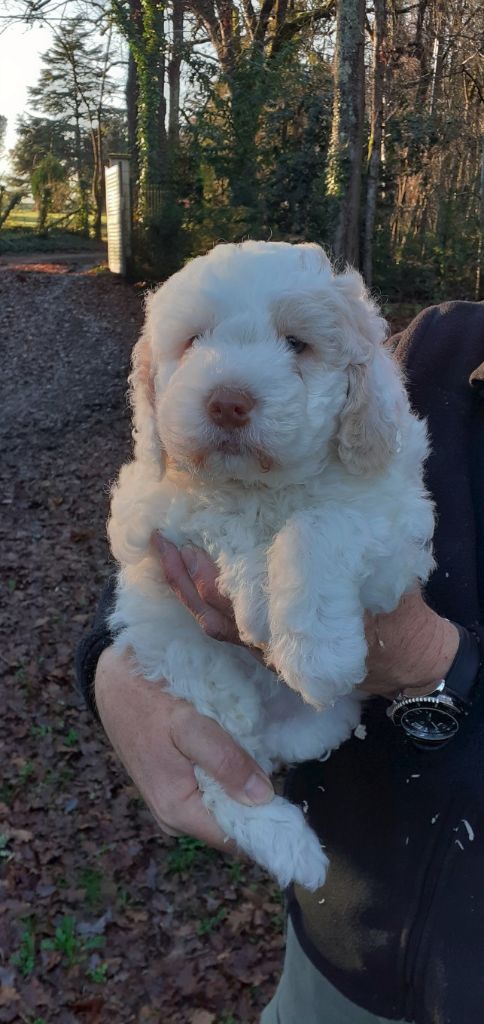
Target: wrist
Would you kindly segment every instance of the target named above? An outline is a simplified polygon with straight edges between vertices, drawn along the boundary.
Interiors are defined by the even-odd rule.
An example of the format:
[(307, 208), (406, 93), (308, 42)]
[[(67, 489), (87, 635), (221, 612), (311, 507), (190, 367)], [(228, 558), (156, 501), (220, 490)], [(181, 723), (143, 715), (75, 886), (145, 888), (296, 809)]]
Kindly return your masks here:
[(457, 652), (459, 641), (458, 632), (454, 624), (439, 616), (426, 605), (418, 591), (405, 596), (395, 611), (389, 614), (375, 616), (369, 625), (368, 636), (370, 651), (368, 666), (369, 673), (364, 688), (373, 693), (377, 693), (391, 698), (400, 692), (409, 690), (414, 695), (431, 692), (448, 671)]
[(445, 678), (455, 658), (459, 645), (459, 634), (455, 625), (447, 619), (441, 617), (425, 606), (426, 611), (425, 620), (414, 637), (408, 669), (408, 677), (403, 682), (403, 690), (415, 696), (430, 693), (441, 680)]

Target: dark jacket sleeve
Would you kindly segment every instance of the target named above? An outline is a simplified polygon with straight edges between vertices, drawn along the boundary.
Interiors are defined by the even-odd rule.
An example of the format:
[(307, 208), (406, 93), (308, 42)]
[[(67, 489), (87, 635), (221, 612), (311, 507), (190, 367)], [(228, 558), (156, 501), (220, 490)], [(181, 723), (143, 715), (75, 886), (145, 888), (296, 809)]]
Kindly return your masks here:
[[(323, 902), (305, 890), (292, 890), (288, 904), (297, 936), (313, 963), (347, 998), (378, 1017), (432, 1024), (483, 1024), (484, 976), (481, 951), (484, 947), (484, 676), (482, 672), (472, 708), (453, 741), (435, 751), (420, 750), (387, 720), (387, 702), (379, 698), (369, 701), (365, 708), (366, 741), (353, 736), (323, 764), (316, 761), (297, 767), (287, 781), (287, 793), (294, 802), (306, 804), (309, 822), (325, 843), (330, 865)], [(439, 614), (484, 635), (484, 361), (484, 303), (450, 302), (424, 310), (394, 342), (395, 356), (403, 366), (412, 407), (427, 421), (431, 450), (426, 469), (426, 482), (436, 504), (435, 550), (437, 566), (426, 588), (426, 600)]]
[(90, 632), (81, 640), (77, 648), (75, 658), (75, 670), (77, 686), (87, 705), (94, 715), (99, 719), (94, 696), (94, 681), (98, 660), (103, 651), (112, 644), (113, 636), (108, 624), (108, 618), (114, 603), (116, 579), (114, 573), (109, 579), (102, 593)]

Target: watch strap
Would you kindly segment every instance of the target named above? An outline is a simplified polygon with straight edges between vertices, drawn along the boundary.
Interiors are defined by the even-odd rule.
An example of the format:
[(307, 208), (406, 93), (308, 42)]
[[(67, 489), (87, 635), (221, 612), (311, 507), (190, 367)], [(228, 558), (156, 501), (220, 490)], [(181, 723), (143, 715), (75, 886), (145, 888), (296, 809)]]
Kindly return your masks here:
[(445, 677), (445, 692), (465, 705), (469, 704), (472, 696), (472, 692), (477, 680), (481, 662), (481, 654), (479, 638), (476, 634), (454, 622), (459, 634), (459, 645), (453, 661)]

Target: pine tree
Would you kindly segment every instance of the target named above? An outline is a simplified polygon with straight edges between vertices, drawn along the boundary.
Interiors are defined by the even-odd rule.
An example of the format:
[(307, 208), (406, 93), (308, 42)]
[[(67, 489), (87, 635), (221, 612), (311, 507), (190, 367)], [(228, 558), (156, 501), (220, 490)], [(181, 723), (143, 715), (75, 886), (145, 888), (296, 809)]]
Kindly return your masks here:
[[(107, 78), (109, 64), (106, 60), (106, 52), (100, 44), (92, 44), (91, 35), (78, 17), (63, 24), (57, 32), (53, 45), (43, 56), (41, 73), (37, 85), (29, 90), (29, 102), (45, 114), (68, 123), (72, 132), (74, 163), (78, 191), (80, 228), (83, 233), (89, 234), (89, 194), (91, 190), (95, 211), (95, 235), (100, 237), (103, 190), (102, 167), (102, 121), (105, 104), (111, 90)], [(85, 134), (88, 133), (92, 150), (92, 169), (91, 182), (86, 176), (86, 164), (83, 151)]]

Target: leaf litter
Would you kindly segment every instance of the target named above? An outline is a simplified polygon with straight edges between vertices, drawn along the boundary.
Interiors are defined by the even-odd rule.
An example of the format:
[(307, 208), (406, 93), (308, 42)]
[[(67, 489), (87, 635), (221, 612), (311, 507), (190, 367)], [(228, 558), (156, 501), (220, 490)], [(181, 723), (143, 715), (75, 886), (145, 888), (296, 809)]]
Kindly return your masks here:
[(177, 858), (178, 840), (161, 835), (108, 744), (73, 689), (73, 654), (78, 640), (90, 624), (101, 588), (111, 568), (105, 537), (109, 485), (131, 448), (126, 389), (130, 353), (142, 318), (142, 293), (107, 273), (57, 272), (55, 266), (22, 266), (0, 269), (0, 330), (5, 371), (2, 376), (0, 541), (3, 553), (0, 637), (2, 777), (0, 781), (0, 1023), (41, 1020), (49, 1024), (132, 1024), (221, 1024), (224, 1020), (252, 1024), (272, 995), (283, 961), (281, 894), (258, 867), (232, 861), (201, 845)]

